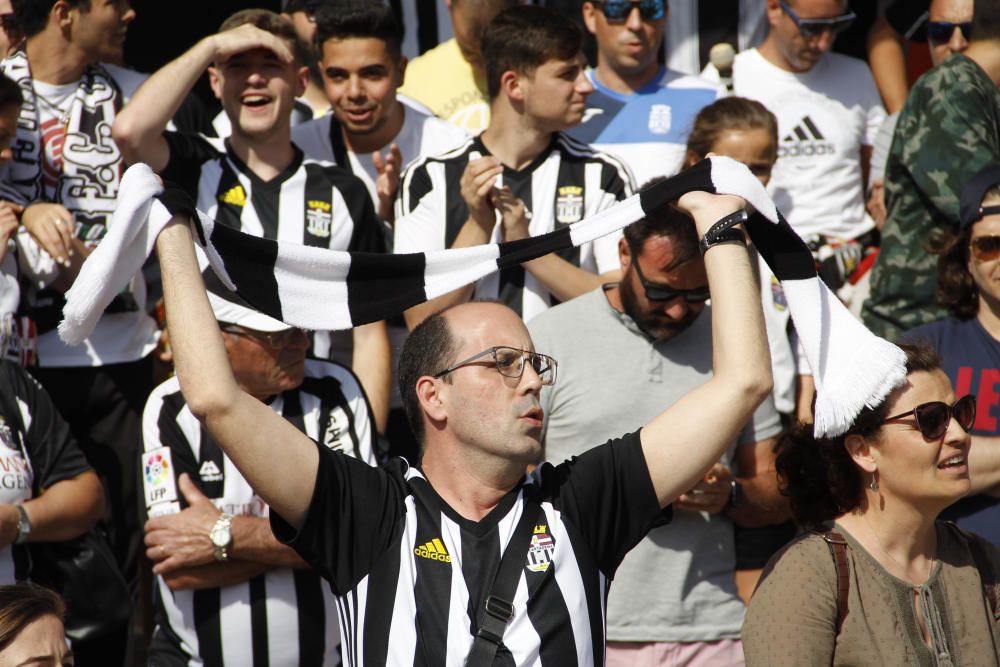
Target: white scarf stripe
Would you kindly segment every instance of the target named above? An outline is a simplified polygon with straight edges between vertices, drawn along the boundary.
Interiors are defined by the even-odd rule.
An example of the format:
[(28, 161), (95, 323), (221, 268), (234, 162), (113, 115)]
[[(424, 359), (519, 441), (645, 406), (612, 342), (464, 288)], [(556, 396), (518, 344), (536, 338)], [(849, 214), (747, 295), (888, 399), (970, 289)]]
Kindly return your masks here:
[[(782, 285), (817, 388), (816, 435), (837, 435), (848, 428), (862, 407), (876, 405), (905, 380), (905, 357), (900, 349), (867, 331), (816, 276), (810, 253), (780, 215), (759, 181), (741, 163), (715, 156), (592, 217), (555, 232), (514, 242), (406, 255), (380, 255), (340, 252), (253, 237), (217, 224), (199, 211), (194, 222), (196, 238), (222, 282), (263, 312), (290, 325), (317, 330), (344, 329), (384, 318), (473, 282), (505, 266), (533, 259), (551, 251), (580, 245), (620, 229), (684, 193), (695, 190), (739, 195), (762, 215), (752, 216), (745, 228)], [(88, 336), (103, 309), (139, 269), (171, 215), (167, 208), (190, 215), (194, 206), (175, 191), (165, 192), (148, 166), (136, 164), (124, 174), (117, 208), (107, 236), (88, 259), (68, 297), (59, 334), (71, 345)]]

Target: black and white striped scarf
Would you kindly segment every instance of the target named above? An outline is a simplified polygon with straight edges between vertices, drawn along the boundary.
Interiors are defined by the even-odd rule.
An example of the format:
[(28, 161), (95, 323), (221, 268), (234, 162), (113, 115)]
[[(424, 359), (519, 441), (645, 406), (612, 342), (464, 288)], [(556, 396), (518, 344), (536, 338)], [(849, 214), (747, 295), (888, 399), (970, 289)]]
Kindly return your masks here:
[(107, 300), (135, 273), (153, 250), (158, 233), (177, 212), (192, 217), (196, 241), (223, 282), (259, 310), (290, 325), (313, 330), (337, 330), (385, 319), (417, 304), (452, 291), (492, 273), (555, 251), (580, 245), (620, 229), (693, 190), (740, 195), (755, 209), (745, 226), (754, 245), (783, 286), (789, 309), (816, 384), (815, 430), (818, 436), (844, 433), (864, 406), (876, 405), (905, 380), (905, 358), (900, 349), (869, 332), (819, 280), (810, 251), (777, 210), (765, 190), (744, 165), (728, 158), (713, 157), (674, 177), (658, 183), (592, 217), (551, 233), (512, 242), (406, 255), (339, 252), (254, 237), (217, 223), (195, 209), (190, 200), (176, 189), (165, 190), (146, 165), (131, 166), (123, 179), (118, 206), (109, 234), (85, 264), (68, 296), (59, 335), (69, 344), (78, 343), (89, 333)]

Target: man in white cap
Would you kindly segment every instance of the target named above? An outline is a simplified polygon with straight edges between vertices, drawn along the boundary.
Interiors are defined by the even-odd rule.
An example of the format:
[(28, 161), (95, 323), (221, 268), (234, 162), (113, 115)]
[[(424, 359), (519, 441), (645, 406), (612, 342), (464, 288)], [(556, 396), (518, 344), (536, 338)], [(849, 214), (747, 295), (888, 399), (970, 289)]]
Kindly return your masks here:
[[(298, 665), (301, 659), (324, 657), (314, 664), (338, 665), (339, 636), (331, 591), (291, 548), (277, 542), (268, 525), (269, 509), (187, 407), (175, 377), (155, 388), (144, 410), (142, 475), (147, 513), (144, 541), (156, 575), (154, 595), (155, 631), (148, 654), (154, 664), (252, 664), (264, 654), (271, 666)], [(305, 358), (308, 341), (304, 332), (252, 310), (208, 271), (209, 298), (223, 336), (234, 375), (242, 390), (264, 402), (315, 441), (374, 465), (375, 432), (366, 397), (356, 377), (345, 367), (333, 362)], [(282, 457), (282, 443), (274, 442), (273, 456)]]

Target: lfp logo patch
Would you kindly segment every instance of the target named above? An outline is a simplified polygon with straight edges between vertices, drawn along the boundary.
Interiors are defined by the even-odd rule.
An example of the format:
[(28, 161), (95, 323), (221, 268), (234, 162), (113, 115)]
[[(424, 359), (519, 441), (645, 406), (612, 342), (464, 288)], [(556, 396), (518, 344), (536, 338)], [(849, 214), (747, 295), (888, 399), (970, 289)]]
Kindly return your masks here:
[(177, 492), (171, 453), (169, 447), (162, 447), (143, 453), (143, 483), (147, 508), (160, 503), (177, 501)]

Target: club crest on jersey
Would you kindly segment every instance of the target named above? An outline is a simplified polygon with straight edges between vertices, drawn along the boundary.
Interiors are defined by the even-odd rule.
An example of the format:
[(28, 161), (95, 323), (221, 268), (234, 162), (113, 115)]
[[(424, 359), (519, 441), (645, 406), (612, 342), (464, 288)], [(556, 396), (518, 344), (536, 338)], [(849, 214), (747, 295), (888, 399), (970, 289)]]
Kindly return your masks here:
[(546, 572), (552, 561), (555, 549), (555, 541), (547, 529), (547, 525), (543, 524), (539, 524), (534, 527), (533, 533), (527, 554), (526, 563), (526, 568), (530, 571), (538, 573)]
[(419, 557), (440, 562), (451, 563), (451, 558), (443, 542), (439, 538), (435, 538), (425, 544), (417, 546), (414, 550), (414, 554)]
[(654, 104), (650, 107), (648, 119), (648, 129), (651, 134), (664, 135), (668, 133), (670, 129), (672, 120), (672, 111), (670, 105), (660, 104)]
[(237, 184), (228, 190), (219, 197), (220, 202), (237, 206), (242, 207), (246, 206), (246, 193), (241, 185)]
[(315, 236), (322, 237), (329, 237), (331, 232), (332, 214), (332, 206), (329, 202), (318, 200), (308, 200), (306, 210), (306, 228), (309, 233)]
[(582, 219), (584, 206), (583, 188), (579, 186), (563, 186), (558, 189), (556, 203), (556, 219), (559, 223), (570, 224), (577, 222)]

